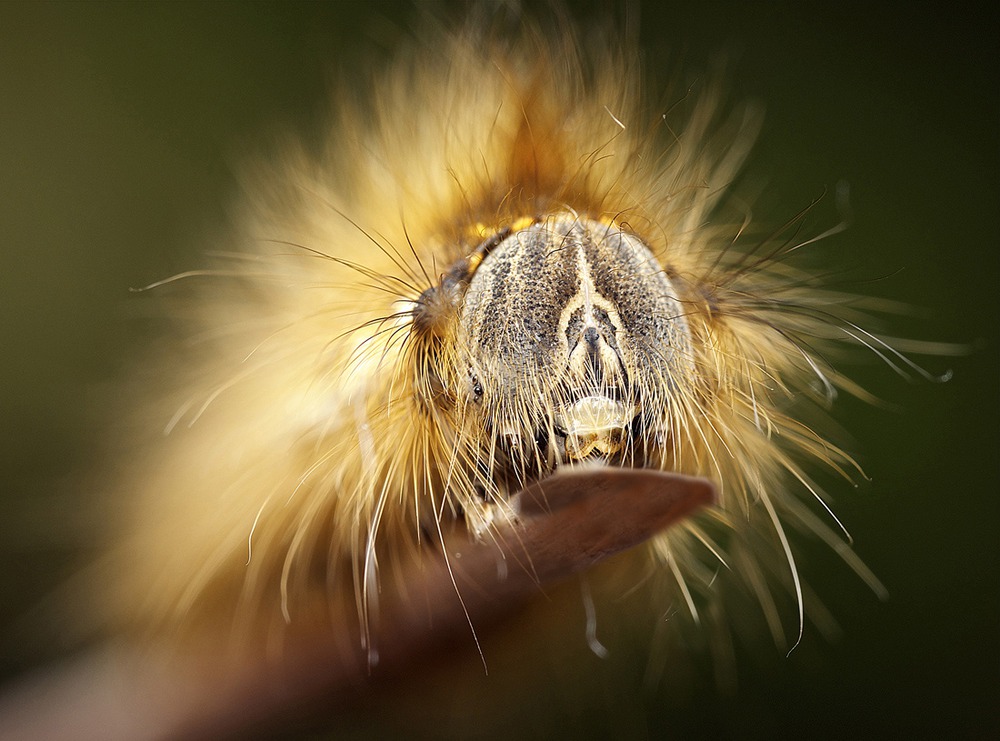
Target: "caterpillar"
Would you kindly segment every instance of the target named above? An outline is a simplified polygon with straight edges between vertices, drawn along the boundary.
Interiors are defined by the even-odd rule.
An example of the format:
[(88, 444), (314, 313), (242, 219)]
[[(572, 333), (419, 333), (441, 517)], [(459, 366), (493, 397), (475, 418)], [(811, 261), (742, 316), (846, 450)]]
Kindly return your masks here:
[[(460, 522), (480, 541), (518, 523), (512, 497), (559, 471), (593, 466), (672, 472), (711, 480), (719, 505), (653, 538), (644, 550), (691, 616), (702, 619), (719, 604), (722, 580), (754, 596), (776, 635), (785, 632), (773, 592), (795, 594), (801, 625), (804, 599), (789, 531), (804, 531), (839, 545), (836, 521), (818, 518), (808, 500), (823, 496), (809, 474), (816, 463), (849, 476), (854, 462), (811, 423), (839, 388), (858, 391), (834, 364), (847, 345), (865, 345), (894, 358), (892, 349), (864, 329), (850, 301), (795, 262), (816, 240), (799, 232), (807, 208), (776, 231), (758, 231), (729, 196), (760, 122), (755, 109), (729, 106), (710, 83), (658, 105), (647, 96), (636, 57), (612, 35), (527, 25), (511, 37), (474, 24), (459, 31), (435, 31), (378, 75), (360, 103), (344, 95), (323, 152), (289, 145), (279, 162), (249, 173), (232, 243), (220, 245), (210, 265), (149, 288), (182, 329), (137, 372), (137, 397), (128, 400), (128, 443), (115, 457), (121, 475), (111, 499), (124, 516), (110, 556), (109, 590), (96, 592), (101, 621), (157, 635), (194, 634), (254, 652), (273, 648), (300, 625), (332, 623), (355, 614), (364, 632), (412, 559), (440, 546), (441, 532)], [(877, 584), (861, 563), (847, 556), (865, 579)]]

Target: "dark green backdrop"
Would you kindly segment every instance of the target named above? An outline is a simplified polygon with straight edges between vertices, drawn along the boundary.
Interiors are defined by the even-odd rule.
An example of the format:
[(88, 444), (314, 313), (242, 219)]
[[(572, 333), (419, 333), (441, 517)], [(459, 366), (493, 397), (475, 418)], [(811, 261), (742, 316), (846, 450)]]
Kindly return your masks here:
[[(838, 490), (838, 512), (856, 538), (856, 548), (892, 592), (887, 604), (874, 599), (840, 564), (821, 552), (805, 568), (840, 620), (843, 634), (832, 646), (807, 631), (808, 650), (772, 660), (742, 662), (737, 695), (721, 696), (706, 682), (683, 699), (650, 697), (615, 709), (620, 697), (610, 691), (550, 725), (521, 716), (527, 727), (565, 730), (567, 735), (657, 735), (668, 726), (679, 736), (802, 737), (995, 737), (1000, 731), (1000, 576), (998, 572), (998, 351), (998, 74), (993, 50), (998, 28), (966, 7), (898, 4), (720, 3), (646, 3), (640, 25), (651, 73), (668, 58), (700, 66), (722, 51), (731, 59), (733, 93), (765, 103), (768, 123), (749, 169), (769, 181), (758, 212), (769, 218), (790, 215), (827, 187), (849, 182), (854, 219), (850, 231), (830, 242), (829, 263), (862, 279), (884, 278), (864, 288), (925, 309), (898, 322), (902, 335), (969, 344), (968, 356), (924, 361), (931, 371), (955, 370), (948, 384), (902, 380), (874, 362), (853, 374), (895, 408), (878, 410), (845, 400), (839, 412), (872, 483)], [(47, 500), (84, 455), (90, 437), (87, 397), (134, 354), (144, 326), (127, 289), (196, 265), (207, 233), (222, 223), (241, 159), (269, 149), (273, 133), (287, 128), (310, 137), (320, 129), (329, 81), (359, 63), (358, 51), (392, 45), (411, 14), (408, 4), (333, 4), (0, 4), (0, 612), (5, 632), (3, 672), (8, 676), (29, 664), (31, 652), (16, 651), (18, 623), (12, 621), (59, 579), (70, 553), (81, 546), (65, 514)]]

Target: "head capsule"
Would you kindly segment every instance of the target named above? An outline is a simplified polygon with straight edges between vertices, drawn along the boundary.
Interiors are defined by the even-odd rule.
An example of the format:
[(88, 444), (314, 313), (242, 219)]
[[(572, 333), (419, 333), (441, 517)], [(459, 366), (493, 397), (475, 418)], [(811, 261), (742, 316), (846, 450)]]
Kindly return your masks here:
[(455, 360), (466, 370), (465, 416), (481, 433), (479, 442), (484, 454), (528, 474), (544, 475), (555, 465), (592, 458), (629, 465), (642, 465), (650, 439), (661, 439), (668, 426), (671, 402), (689, 375), (692, 361), (690, 332), (675, 288), (647, 246), (637, 237), (614, 224), (557, 213), (500, 234), (476, 260), (458, 311)]

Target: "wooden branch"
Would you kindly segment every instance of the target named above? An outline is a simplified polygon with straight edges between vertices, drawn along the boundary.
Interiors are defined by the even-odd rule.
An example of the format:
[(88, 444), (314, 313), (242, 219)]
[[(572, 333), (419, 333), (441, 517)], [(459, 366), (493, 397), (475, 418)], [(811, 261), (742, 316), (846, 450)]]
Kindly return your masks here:
[(405, 595), (383, 596), (370, 652), (359, 645), (357, 625), (332, 627), (292, 637), (279, 657), (225, 665), (202, 652), (183, 654), (107, 645), (67, 666), (56, 667), (11, 689), (0, 700), (0, 739), (175, 739), (216, 738), (259, 726), (323, 698), (336, 698), (345, 688), (405, 670), (429, 651), (478, 627), (497, 620), (550, 586), (612, 555), (642, 543), (699, 508), (715, 502), (715, 488), (708, 480), (661, 472), (598, 467), (561, 471), (519, 493), (515, 502), (521, 521), (499, 529), (495, 538), (477, 540), (462, 531), (446, 537), (444, 551), (432, 549), (404, 575)]

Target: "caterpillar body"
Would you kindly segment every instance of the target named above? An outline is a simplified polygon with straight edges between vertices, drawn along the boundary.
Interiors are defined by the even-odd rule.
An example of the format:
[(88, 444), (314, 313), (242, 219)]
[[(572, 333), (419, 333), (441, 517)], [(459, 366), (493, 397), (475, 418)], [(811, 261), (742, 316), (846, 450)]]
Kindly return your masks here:
[(399, 574), (458, 522), (483, 541), (518, 522), (513, 495), (560, 470), (594, 466), (662, 471), (706, 478), (719, 489), (719, 505), (651, 540), (644, 551), (693, 618), (716, 612), (723, 583), (756, 599), (777, 637), (786, 633), (773, 592), (804, 599), (788, 531), (804, 531), (840, 545), (834, 518), (823, 522), (808, 500), (822, 496), (808, 474), (816, 462), (849, 476), (853, 461), (814, 429), (811, 420), (839, 388), (854, 388), (831, 363), (845, 344), (882, 345), (858, 327), (849, 301), (793, 262), (810, 240), (797, 236), (802, 213), (776, 232), (755, 233), (727, 198), (760, 124), (755, 108), (726, 106), (717, 91), (687, 91), (657, 108), (645, 92), (637, 61), (612, 34), (586, 36), (562, 24), (555, 33), (527, 24), (510, 39), (486, 26), (438, 33), (379, 73), (363, 103), (344, 96), (322, 153), (289, 146), (280, 162), (249, 174), (233, 243), (219, 247), (211, 265), (156, 285), (184, 339), (165, 342), (137, 375), (143, 387), (129, 401), (128, 452), (116, 453), (114, 506), (125, 511), (96, 608), (106, 622), (159, 635), (199, 635), (251, 653), (275, 649), (295, 627), (357, 619), (364, 644), (385, 594), (406, 591)]

